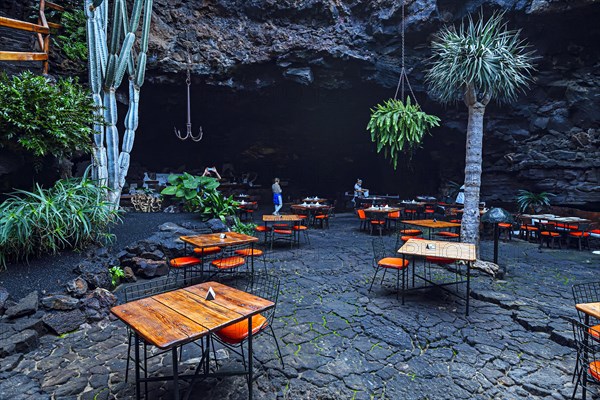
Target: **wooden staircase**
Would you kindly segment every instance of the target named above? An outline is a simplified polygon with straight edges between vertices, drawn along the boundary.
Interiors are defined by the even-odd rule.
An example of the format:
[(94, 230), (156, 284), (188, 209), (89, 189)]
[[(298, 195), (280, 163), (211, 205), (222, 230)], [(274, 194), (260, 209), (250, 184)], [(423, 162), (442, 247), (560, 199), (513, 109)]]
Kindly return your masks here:
[(63, 7), (54, 3), (44, 0), (40, 0), (39, 9), (38, 23), (36, 24), (0, 16), (0, 27), (4, 27), (13, 29), (23, 32), (29, 32), (35, 34), (37, 38), (36, 42), (39, 49), (36, 51), (0, 51), (0, 61), (7, 61), (43, 62), (43, 74), (48, 74), (48, 65), (50, 46), (50, 29), (59, 29), (63, 26), (57, 23), (47, 22), (45, 12), (46, 8), (62, 12), (66, 10)]

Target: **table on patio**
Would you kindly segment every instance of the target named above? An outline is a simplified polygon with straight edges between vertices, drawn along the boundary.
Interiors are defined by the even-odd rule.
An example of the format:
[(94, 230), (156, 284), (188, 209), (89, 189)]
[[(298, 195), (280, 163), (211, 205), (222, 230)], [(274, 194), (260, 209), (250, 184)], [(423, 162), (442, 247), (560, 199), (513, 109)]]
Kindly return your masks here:
[[(375, 220), (381, 221), (385, 221), (385, 220), (389, 213), (401, 211), (401, 208), (395, 207), (381, 207), (371, 206), (373, 207), (365, 208), (364, 210), (368, 217)], [(371, 217), (375, 216), (375, 218)], [(387, 226), (384, 227), (387, 228)]]
[(407, 225), (420, 227), (429, 229), (429, 233), (428, 236), (430, 240), (432, 236), (432, 232), (439, 229), (460, 228), (462, 224), (445, 221), (439, 221), (431, 219), (425, 219), (421, 220), (404, 220), (400, 222)]
[(317, 196), (313, 197), (307, 197), (301, 200), (305, 203), (322, 203), (327, 202), (327, 199), (323, 198), (320, 198)]
[[(292, 225), (296, 225), (301, 223), (304, 218), (299, 216), (295, 214), (281, 215), (271, 215), (267, 214), (263, 215), (262, 219), (266, 227), (269, 222), (274, 224), (279, 223), (292, 223)], [(300, 233), (296, 230), (292, 229), (293, 233), (293, 240), (296, 241), (296, 235)], [(299, 239), (298, 241), (298, 247), (299, 245)]]
[(569, 225), (575, 224), (578, 226), (579, 223), (587, 223), (592, 222), (588, 219), (576, 217), (563, 217), (551, 214), (539, 214), (535, 215), (529, 214), (523, 214), (522, 217), (536, 219), (542, 221), (553, 222), (559, 224), (564, 224), (556, 226), (560, 228), (565, 228)]
[[(136, 398), (140, 400), (140, 383), (152, 381), (173, 380), (173, 399), (179, 399), (179, 379), (192, 379), (187, 395), (190, 393), (195, 379), (199, 374), (200, 368), (204, 369), (201, 376), (206, 377), (229, 375), (247, 375), (248, 391), (248, 398), (252, 400), (253, 361), (252, 348), (252, 317), (276, 306), (273, 302), (216, 282), (207, 282), (200, 284), (134, 301), (113, 307), (110, 311), (135, 332)], [(229, 325), (245, 320), (248, 320), (248, 370), (234, 372), (218, 372), (210, 373), (208, 369), (211, 334)], [(140, 355), (139, 350), (140, 338), (146, 343), (163, 350), (172, 350), (172, 375), (140, 378)], [(207, 342), (202, 358), (194, 374), (179, 375), (178, 347), (196, 340), (206, 338)], [(211, 286), (215, 294), (215, 300), (205, 299)]]
[[(412, 265), (413, 273), (412, 279), (413, 289), (420, 289), (431, 287), (439, 287), (449, 292), (466, 301), (466, 315), (469, 316), (470, 278), (470, 272), (472, 265), (476, 260), (476, 250), (475, 245), (466, 243), (458, 242), (410, 239), (397, 251), (403, 257), (412, 256)], [(433, 257), (451, 259), (465, 262), (467, 268), (465, 280), (451, 282), (441, 283), (434, 282), (421, 275), (417, 274), (414, 262), (414, 257)], [(464, 298), (460, 294), (449, 291), (445, 286), (462, 284), (460, 283), (466, 283), (466, 294)], [(422, 286), (415, 288), (415, 276), (430, 284), (430, 286)]]
[[(230, 246), (249, 244), (252, 251), (254, 248), (254, 244), (260, 240), (256, 237), (235, 232), (224, 232), (222, 233), (215, 233), (190, 236), (181, 236), (180, 238), (184, 243), (184, 248), (187, 252), (187, 245), (188, 243), (197, 248), (203, 249), (211, 247), (218, 247), (222, 248)], [(202, 273), (204, 272), (204, 252), (200, 252)], [(254, 257), (250, 257), (252, 277), (254, 275)], [(221, 237), (222, 234), (226, 237)]]
[(322, 204), (316, 203), (304, 203), (302, 204), (294, 204), (290, 206), (292, 211), (298, 213), (306, 213), (308, 218), (308, 225), (314, 224), (315, 216), (320, 212), (328, 210), (330, 206)]

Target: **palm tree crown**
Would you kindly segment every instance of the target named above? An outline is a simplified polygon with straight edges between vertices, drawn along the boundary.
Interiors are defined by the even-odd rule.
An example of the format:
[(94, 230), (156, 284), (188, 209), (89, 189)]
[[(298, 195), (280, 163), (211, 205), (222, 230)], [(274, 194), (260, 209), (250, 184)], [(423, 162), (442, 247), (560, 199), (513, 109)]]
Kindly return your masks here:
[(434, 95), (445, 103), (455, 101), (466, 87), (472, 85), (479, 96), (503, 102), (509, 102), (517, 98), (518, 92), (525, 89), (531, 81), (531, 74), (534, 69), (533, 62), (534, 58), (533, 53), (520, 37), (520, 31), (509, 30), (503, 19), (504, 13), (495, 13), (485, 22), (482, 14), (476, 24), (471, 16), (457, 29), (453, 27), (446, 27), (437, 33), (432, 43), (432, 66), (426, 78)]

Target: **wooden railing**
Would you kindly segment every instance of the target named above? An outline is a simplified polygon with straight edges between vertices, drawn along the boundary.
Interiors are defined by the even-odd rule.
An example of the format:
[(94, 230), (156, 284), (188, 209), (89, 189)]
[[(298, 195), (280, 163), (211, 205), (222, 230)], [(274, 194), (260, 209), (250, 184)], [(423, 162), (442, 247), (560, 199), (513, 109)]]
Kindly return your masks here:
[(0, 51), (0, 61), (43, 61), (43, 74), (48, 74), (48, 63), (50, 47), (50, 29), (58, 29), (62, 27), (60, 24), (50, 22), (49, 24), (46, 19), (45, 12), (46, 7), (58, 11), (66, 11), (63, 7), (54, 3), (44, 0), (40, 0), (39, 9), (38, 23), (36, 24), (4, 17), (0, 17), (0, 26), (33, 33), (37, 34), (37, 41), (40, 51), (36, 52)]

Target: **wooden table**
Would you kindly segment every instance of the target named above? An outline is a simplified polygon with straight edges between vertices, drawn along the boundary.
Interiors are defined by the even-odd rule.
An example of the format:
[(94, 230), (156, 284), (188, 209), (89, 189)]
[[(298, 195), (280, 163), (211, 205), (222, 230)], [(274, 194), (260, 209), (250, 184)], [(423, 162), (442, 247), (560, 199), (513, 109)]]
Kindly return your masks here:
[(283, 215), (270, 215), (268, 214), (263, 216), (262, 218), (266, 225), (267, 222), (298, 222), (302, 220), (303, 218), (295, 214)]
[(562, 217), (550, 214), (541, 214), (535, 215), (527, 214), (523, 214), (522, 217), (536, 219), (543, 221), (561, 223), (565, 225), (572, 224), (587, 223), (592, 222), (588, 219), (576, 217)]
[[(254, 244), (260, 240), (256, 237), (235, 232), (224, 232), (222, 233), (218, 233), (204, 234), (192, 236), (181, 236), (180, 239), (184, 242), (186, 251), (188, 243), (197, 248), (204, 248), (217, 246), (221, 248), (231, 246), (249, 244), (253, 251)], [(252, 277), (254, 275), (254, 257), (250, 257)], [(201, 261), (202, 275), (204, 272), (204, 255), (202, 251), (201, 256)], [(222, 234), (224, 234), (225, 238), (221, 238)]]
[[(447, 290), (444, 286), (466, 283), (466, 294), (464, 298), (454, 292), (454, 294), (466, 301), (466, 315), (469, 316), (470, 280), (470, 272), (472, 265), (476, 260), (476, 250), (475, 245), (466, 243), (415, 239), (409, 239), (398, 251), (403, 257), (412, 256), (413, 282), (413, 289), (415, 285), (415, 276), (434, 286)], [(414, 257), (429, 257), (434, 257), (449, 258), (466, 262), (467, 268), (466, 280), (443, 283), (437, 283), (417, 274), (414, 264)], [(422, 289), (422, 286), (417, 289)]]
[[(142, 382), (161, 380), (173, 380), (173, 399), (179, 399), (178, 379), (191, 379), (190, 391), (193, 385), (193, 380), (198, 374), (200, 364), (197, 368), (195, 375), (178, 375), (178, 347), (187, 343), (204, 338), (224, 327), (244, 320), (248, 320), (248, 370), (238, 373), (248, 375), (249, 399), (252, 399), (252, 381), (253, 367), (252, 344), (252, 316), (272, 308), (276, 305), (270, 301), (216, 282), (207, 282), (200, 284), (134, 301), (113, 307), (110, 311), (135, 332), (136, 388), (136, 398), (140, 400), (140, 386)], [(164, 350), (172, 350), (172, 376), (145, 378), (140, 378), (140, 365), (139, 342), (140, 338), (149, 344)], [(211, 301), (205, 300), (207, 292), (211, 286), (215, 293), (215, 299)], [(220, 373), (210, 373), (205, 368), (203, 376), (218, 376)], [(211, 349), (206, 347), (205, 353)]]
[(316, 203), (326, 202), (327, 200), (327, 199), (315, 197), (309, 197), (302, 199), (303, 202)]
[(425, 219), (423, 220), (404, 220), (400, 222), (404, 224), (421, 227), (428, 228), (429, 230), (429, 240), (432, 236), (432, 232), (438, 229), (459, 228), (461, 227), (461, 224), (444, 221), (440, 221), (429, 219)]
[(584, 303), (576, 304), (576, 309), (579, 311), (583, 312), (586, 316), (586, 320), (585, 324), (589, 326), (589, 318), (590, 316), (597, 319), (600, 319), (600, 302), (595, 302), (597, 303)]

